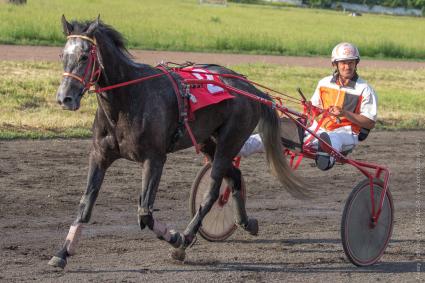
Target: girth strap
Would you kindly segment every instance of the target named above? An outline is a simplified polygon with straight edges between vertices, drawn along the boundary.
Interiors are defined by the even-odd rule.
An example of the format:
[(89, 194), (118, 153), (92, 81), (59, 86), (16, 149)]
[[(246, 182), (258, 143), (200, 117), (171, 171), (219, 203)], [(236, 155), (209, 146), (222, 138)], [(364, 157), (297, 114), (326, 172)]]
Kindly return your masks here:
[(176, 81), (164, 65), (161, 64), (156, 67), (167, 75), (166, 76), (170, 79), (176, 95), (177, 101), (178, 106), (179, 118), (178, 126), (175, 133), (173, 135), (171, 143), (168, 149), (170, 151), (172, 151), (178, 139), (182, 137), (184, 133), (184, 127), (188, 133), (191, 140), (195, 148), (197, 154), (199, 154), (200, 150), (199, 144), (198, 144), (188, 123), (188, 108), (189, 110), (188, 102), (189, 96), (188, 98), (185, 92), (189, 90), (185, 87), (184, 93), (181, 92), (179, 87)]

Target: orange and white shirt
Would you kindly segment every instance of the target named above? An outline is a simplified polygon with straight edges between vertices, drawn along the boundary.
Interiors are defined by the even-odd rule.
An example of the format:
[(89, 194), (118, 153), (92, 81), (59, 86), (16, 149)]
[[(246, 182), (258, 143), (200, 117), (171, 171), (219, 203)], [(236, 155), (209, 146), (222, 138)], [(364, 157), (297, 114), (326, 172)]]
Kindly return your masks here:
[[(326, 77), (320, 80), (314, 93), (311, 99), (312, 104), (323, 109), (327, 109), (331, 106), (338, 106), (347, 111), (353, 112), (364, 116), (374, 121), (377, 119), (377, 97), (375, 92), (372, 87), (367, 84), (368, 83), (356, 75), (346, 86), (340, 86), (337, 82), (337, 76), (335, 75)], [(324, 119), (321, 126), (323, 128), (327, 131), (332, 131), (336, 130), (349, 133), (358, 134), (360, 130), (359, 126), (353, 123), (343, 116), (340, 117), (339, 122), (335, 117), (331, 116)]]

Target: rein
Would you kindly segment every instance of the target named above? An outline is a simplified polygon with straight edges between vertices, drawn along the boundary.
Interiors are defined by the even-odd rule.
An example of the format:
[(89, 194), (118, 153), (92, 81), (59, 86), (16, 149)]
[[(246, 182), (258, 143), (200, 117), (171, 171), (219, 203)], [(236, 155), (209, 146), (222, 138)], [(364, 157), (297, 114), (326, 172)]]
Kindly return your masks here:
[(104, 92), (107, 91), (118, 88), (142, 82), (148, 80), (158, 77), (163, 76), (167, 74), (169, 74), (168, 70), (167, 72), (165, 72), (149, 76), (140, 78), (133, 80), (116, 84), (101, 88), (97, 88), (93, 91), (96, 93)]
[[(70, 77), (80, 82), (84, 87), (81, 96), (87, 91), (99, 93), (126, 86), (138, 83), (163, 76), (167, 76), (171, 82), (177, 98), (179, 117), (179, 125), (171, 143), (170, 148), (172, 148), (179, 137), (183, 136), (182, 129), (182, 125), (184, 125), (195, 148), (198, 154), (200, 149), (188, 123), (188, 104), (187, 99), (188, 93), (182, 93), (179, 88), (175, 80), (171, 75), (171, 72), (176, 71), (195, 73), (199, 73), (205, 75), (213, 75), (225, 78), (239, 79), (285, 97), (293, 101), (301, 102), (304, 107), (304, 114), (301, 115), (308, 120), (313, 120), (317, 115), (321, 113), (325, 115), (329, 113), (314, 106), (304, 98), (300, 100), (284, 93), (277, 91), (248, 79), (242, 75), (213, 73), (209, 72), (201, 72), (182, 69), (190, 65), (182, 65), (178, 67), (169, 67), (167, 63), (157, 66), (161, 73), (124, 82), (100, 88), (96, 84), (100, 77), (101, 71), (101, 65), (98, 61), (97, 54), (97, 45), (96, 40), (86, 36), (80, 35), (71, 35), (66, 38), (80, 38), (88, 41), (92, 44), (89, 56), (89, 62), (82, 77), (72, 73), (64, 72), (63, 77)], [(233, 91), (250, 99), (268, 105), (274, 109), (278, 109), (287, 116), (294, 111), (284, 107), (281, 97), (272, 96), (268, 93), (275, 101), (266, 99), (234, 88), (226, 84), (197, 79), (187, 79), (183, 81), (186, 86), (186, 92), (188, 92), (188, 87), (194, 85), (200, 85), (208, 83), (212, 83), (221, 87), (229, 91)], [(321, 124), (320, 120), (318, 127), (313, 131), (316, 133)], [(89, 89), (94, 86), (94, 90)]]

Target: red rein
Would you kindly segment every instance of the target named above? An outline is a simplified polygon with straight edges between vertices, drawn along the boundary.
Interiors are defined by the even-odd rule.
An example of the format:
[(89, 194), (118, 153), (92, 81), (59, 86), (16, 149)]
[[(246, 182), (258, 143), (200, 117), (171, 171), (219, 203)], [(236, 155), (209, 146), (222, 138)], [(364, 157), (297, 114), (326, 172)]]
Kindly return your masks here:
[[(100, 63), (98, 62), (97, 53), (97, 45), (95, 40), (82, 35), (71, 35), (66, 38), (80, 38), (89, 41), (91, 44), (91, 49), (89, 55), (89, 62), (82, 77), (72, 73), (64, 72), (63, 77), (70, 77), (79, 81), (84, 87), (82, 95), (93, 86), (95, 86), (94, 92), (99, 93), (126, 86), (138, 83), (162, 76), (167, 75), (172, 83), (176, 94), (179, 105), (181, 95), (175, 81), (170, 75), (171, 72), (162, 67), (157, 67), (163, 72), (161, 73), (133, 80), (112, 85), (101, 88), (96, 87), (95, 85), (99, 78), (101, 73)], [(298, 122), (287, 113), (298, 115), (298, 113), (283, 106), (281, 100), (277, 99), (278, 102), (272, 101), (235, 88), (223, 83), (213, 82), (206, 80), (190, 79), (183, 82), (189, 85), (195, 84), (203, 84), (212, 83), (228, 90), (233, 91), (250, 99), (280, 110), (296, 122)], [(201, 73), (215, 75), (227, 78), (234, 78), (256, 85), (265, 89), (288, 97), (294, 100), (296, 99), (294, 98), (247, 79), (243, 76), (231, 74)], [(195, 147), (197, 153), (199, 153), (199, 147), (187, 121), (187, 117), (184, 117), (184, 125)], [(186, 71), (195, 73), (198, 71)]]

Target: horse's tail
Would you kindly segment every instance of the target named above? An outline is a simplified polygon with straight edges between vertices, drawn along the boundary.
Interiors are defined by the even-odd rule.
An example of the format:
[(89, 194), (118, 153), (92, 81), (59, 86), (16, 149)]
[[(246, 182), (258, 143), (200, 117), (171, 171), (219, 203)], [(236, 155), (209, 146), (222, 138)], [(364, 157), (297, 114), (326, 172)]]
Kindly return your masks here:
[(285, 187), (286, 190), (292, 195), (297, 198), (307, 198), (310, 196), (308, 191), (302, 181), (294, 174), (287, 161), (283, 153), (283, 148), (281, 141), (279, 122), (279, 118), (276, 111), (270, 107), (262, 104), (261, 109), (261, 119), (259, 125), (259, 130), (264, 146), (268, 163), (272, 172)]

